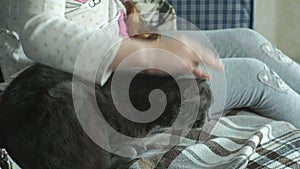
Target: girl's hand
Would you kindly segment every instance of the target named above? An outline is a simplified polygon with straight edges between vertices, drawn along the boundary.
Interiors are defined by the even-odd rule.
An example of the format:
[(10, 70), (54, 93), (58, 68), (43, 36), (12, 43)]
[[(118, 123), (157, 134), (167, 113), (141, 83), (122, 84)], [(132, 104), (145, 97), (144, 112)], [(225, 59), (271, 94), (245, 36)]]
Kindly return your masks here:
[[(162, 55), (160, 60), (155, 60), (152, 62), (158, 62), (155, 64), (166, 64), (164, 65), (172, 67), (171, 72), (180, 74), (182, 73), (186, 73), (186, 66), (190, 72), (191, 70), (196, 77), (209, 78), (209, 74), (200, 69), (199, 66), (201, 64), (207, 65), (219, 70), (223, 70), (223, 66), (219, 58), (211, 50), (192, 40), (182, 37), (179, 39), (170, 38), (162, 36), (162, 37), (156, 47), (170, 52), (177, 56), (182, 62), (179, 62), (175, 59), (167, 59), (171, 57), (169, 57)], [(156, 68), (154, 71), (149, 71), (153, 74), (159, 74), (159, 72)]]
[(191, 40), (183, 37), (178, 40), (173, 38), (162, 36), (159, 40), (154, 42), (152, 41), (141, 40), (132, 38), (133, 39), (124, 40), (115, 59), (111, 65), (111, 67), (113, 70), (127, 57), (135, 52), (137, 52), (138, 57), (134, 59), (134, 62), (130, 62), (130, 65), (126, 65), (125, 69), (129, 70), (136, 67), (143, 68), (155, 67), (153, 68), (161, 68), (161, 70), (155, 69), (148, 69), (147, 72), (153, 75), (166, 75), (166, 69), (169, 73), (176, 74), (184, 74), (189, 72), (187, 71), (191, 71), (196, 77), (209, 78), (208, 73), (200, 69), (199, 66), (201, 64), (207, 65), (219, 70), (223, 70), (223, 65), (217, 57), (214, 52), (198, 43)]

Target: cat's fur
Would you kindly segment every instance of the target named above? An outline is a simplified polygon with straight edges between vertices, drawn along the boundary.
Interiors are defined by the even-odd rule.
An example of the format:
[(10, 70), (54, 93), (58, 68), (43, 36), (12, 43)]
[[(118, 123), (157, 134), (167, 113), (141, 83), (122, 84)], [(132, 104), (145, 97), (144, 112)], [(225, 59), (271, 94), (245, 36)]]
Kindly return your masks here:
[[(6, 148), (10, 154), (21, 167), (25, 169), (94, 169), (109, 168), (114, 164), (110, 164), (112, 155), (99, 147), (89, 138), (80, 125), (74, 111), (72, 96), (72, 75), (38, 64), (32, 66), (20, 74), (10, 85), (2, 96), (0, 104), (0, 147)], [(144, 124), (132, 122), (119, 114), (114, 106), (110, 93), (111, 79), (102, 87), (96, 85), (96, 95), (98, 104), (105, 118), (112, 127), (124, 134), (135, 137), (145, 137), (155, 126), (171, 126), (178, 114), (181, 101), (179, 89), (173, 78), (169, 77), (156, 77), (141, 73), (132, 80), (130, 88), (130, 98), (132, 103), (138, 110), (144, 111), (151, 107), (148, 101), (149, 92), (155, 89), (161, 89), (167, 95), (167, 105), (165, 110), (159, 118), (152, 122)], [(211, 103), (211, 92), (207, 83), (202, 79), (197, 79), (197, 82), (201, 99), (198, 120), (193, 127), (201, 127), (206, 117), (206, 114)], [(186, 80), (188, 86), (190, 80)], [(121, 95), (123, 91), (119, 91)]]

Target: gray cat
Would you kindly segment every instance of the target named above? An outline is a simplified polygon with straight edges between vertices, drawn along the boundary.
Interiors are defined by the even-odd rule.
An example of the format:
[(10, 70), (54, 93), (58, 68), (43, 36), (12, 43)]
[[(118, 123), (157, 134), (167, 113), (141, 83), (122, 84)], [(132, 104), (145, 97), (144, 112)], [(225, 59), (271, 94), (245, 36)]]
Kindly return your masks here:
[[(35, 64), (23, 72), (11, 83), (2, 96), (0, 103), (0, 147), (6, 148), (15, 161), (24, 169), (101, 169), (116, 168), (122, 164), (123, 158), (112, 154), (102, 149), (92, 141), (84, 131), (81, 126), (74, 111), (72, 96), (72, 75), (40, 64)], [(177, 83), (172, 77), (166, 76), (162, 77), (149, 75), (142, 72), (135, 76), (130, 85), (130, 100), (136, 109), (143, 111), (149, 109), (151, 105), (148, 100), (149, 94), (153, 89), (160, 89), (166, 94), (167, 102), (166, 108), (161, 116), (155, 120), (149, 123), (137, 123), (127, 119), (120, 115), (113, 104), (110, 87), (111, 87), (111, 79), (102, 87), (96, 85), (96, 96), (98, 105), (106, 121), (115, 129), (119, 132), (132, 137), (144, 137), (157, 126), (164, 127), (171, 126), (178, 114), (181, 103), (181, 97)], [(206, 118), (206, 114), (211, 103), (211, 92), (209, 86), (204, 79), (196, 79), (198, 86), (201, 99), (197, 120), (192, 127), (201, 127)], [(190, 83), (191, 79), (180, 79), (186, 84), (187, 90)], [(89, 83), (82, 80), (82, 86)], [(124, 76), (130, 72), (123, 72)], [(125, 91), (119, 90), (120, 94)], [(188, 99), (188, 93), (185, 97)]]

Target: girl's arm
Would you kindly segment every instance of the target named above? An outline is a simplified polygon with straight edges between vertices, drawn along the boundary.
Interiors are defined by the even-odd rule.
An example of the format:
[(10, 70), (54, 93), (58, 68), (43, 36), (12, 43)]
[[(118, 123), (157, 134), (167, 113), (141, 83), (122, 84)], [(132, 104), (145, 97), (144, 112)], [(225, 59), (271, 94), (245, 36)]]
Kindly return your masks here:
[[(76, 60), (80, 54), (88, 60), (94, 59), (99, 61), (98, 73), (96, 78), (97, 82), (101, 82), (103, 84), (106, 80), (104, 76), (105, 72), (113, 60), (115, 55), (118, 50), (119, 45), (115, 45), (120, 41), (117, 19), (101, 28), (94, 26), (86, 26), (83, 24), (79, 24), (66, 19), (64, 14), (66, 1), (64, 0), (23, 0), (19, 2), (18, 0), (20, 21), (19, 26), (21, 41), (25, 52), (28, 57), (35, 61), (70, 73), (73, 73)], [(86, 46), (88, 41), (92, 37), (96, 40), (88, 44), (93, 44), (90, 46)], [(85, 50), (86, 53), (81, 53), (81, 50), (86, 47), (90, 50)], [(81, 64), (85, 66), (87, 71), (90, 65), (87, 65)]]

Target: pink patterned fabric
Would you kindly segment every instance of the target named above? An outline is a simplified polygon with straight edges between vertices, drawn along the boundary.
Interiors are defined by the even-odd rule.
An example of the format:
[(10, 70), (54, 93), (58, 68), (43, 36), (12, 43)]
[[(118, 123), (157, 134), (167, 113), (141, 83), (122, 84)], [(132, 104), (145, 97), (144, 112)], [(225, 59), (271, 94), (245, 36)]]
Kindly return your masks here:
[(129, 38), (129, 36), (127, 32), (127, 28), (124, 18), (125, 20), (125, 13), (122, 9), (121, 11), (118, 12), (120, 12), (120, 16), (118, 21), (119, 27), (119, 32), (120, 36), (121, 36), (125, 39)]
[(89, 0), (74, 0), (83, 4), (84, 4)]

